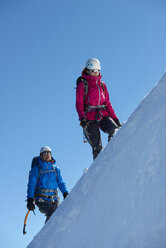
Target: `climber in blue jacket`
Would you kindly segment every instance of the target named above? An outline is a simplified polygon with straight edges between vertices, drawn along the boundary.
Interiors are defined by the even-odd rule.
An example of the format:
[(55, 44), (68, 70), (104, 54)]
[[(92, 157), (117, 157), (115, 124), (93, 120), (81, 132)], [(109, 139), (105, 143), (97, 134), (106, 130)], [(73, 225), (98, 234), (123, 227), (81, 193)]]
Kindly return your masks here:
[(60, 170), (55, 164), (56, 163), (52, 156), (52, 152), (50, 147), (46, 146), (45, 146), (40, 149), (40, 156), (38, 157), (33, 158), (32, 163), (32, 167), (29, 174), (29, 177), (27, 193), (27, 206), (28, 210), (33, 211), (34, 211), (35, 207), (35, 202), (38, 207), (41, 213), (44, 213), (46, 216), (46, 223), (50, 217), (59, 205), (59, 199), (57, 189), (59, 188), (63, 195), (64, 199), (65, 199), (68, 194), (69, 194), (65, 184), (61, 175)]

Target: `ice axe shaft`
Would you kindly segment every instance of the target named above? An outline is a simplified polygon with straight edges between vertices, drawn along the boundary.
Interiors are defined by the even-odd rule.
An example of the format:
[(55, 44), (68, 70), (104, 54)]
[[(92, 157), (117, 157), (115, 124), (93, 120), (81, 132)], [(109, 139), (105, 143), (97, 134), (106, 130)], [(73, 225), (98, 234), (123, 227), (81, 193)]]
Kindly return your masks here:
[(25, 230), (26, 224), (26, 222), (30, 211), (29, 209), (25, 217), (24, 222), (23, 233), (25, 236), (26, 232)]
[[(23, 234), (27, 234), (26, 233), (25, 229), (27, 220), (30, 210), (29, 209), (25, 217), (24, 221)], [(34, 214), (35, 215), (36, 215), (34, 210), (32, 210)]]

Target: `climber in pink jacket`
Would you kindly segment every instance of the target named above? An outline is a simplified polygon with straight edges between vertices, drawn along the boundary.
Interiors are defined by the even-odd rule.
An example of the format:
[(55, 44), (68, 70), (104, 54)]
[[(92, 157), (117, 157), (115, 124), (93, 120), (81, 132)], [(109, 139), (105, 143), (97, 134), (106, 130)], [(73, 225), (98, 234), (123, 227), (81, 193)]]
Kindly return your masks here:
[(108, 142), (114, 134), (116, 128), (119, 128), (121, 125), (119, 120), (114, 111), (109, 99), (109, 95), (106, 86), (101, 80), (102, 77), (100, 73), (101, 68), (99, 60), (95, 58), (91, 58), (86, 62), (86, 66), (82, 72), (82, 76), (77, 79), (76, 98), (76, 107), (80, 120), (80, 124), (83, 128), (84, 133), (86, 137), (92, 148), (93, 156), (94, 160), (96, 158), (102, 149), (102, 145), (100, 133), (99, 127), (103, 132), (108, 133)]

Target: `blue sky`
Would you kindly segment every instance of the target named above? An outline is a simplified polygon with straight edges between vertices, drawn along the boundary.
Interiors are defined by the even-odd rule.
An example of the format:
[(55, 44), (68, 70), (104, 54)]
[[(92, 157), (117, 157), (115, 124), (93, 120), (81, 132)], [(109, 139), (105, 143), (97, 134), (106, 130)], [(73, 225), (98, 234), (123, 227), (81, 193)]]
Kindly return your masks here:
[[(166, 23), (166, 2), (161, 0), (144, 0), (136, 1), (130, 0), (86, 1), (70, 0), (72, 1), (34, 0), (10, 1), (0, 0), (0, 71), (1, 93), (0, 101), (1, 111), (1, 138), (0, 147), (2, 152), (1, 161), (1, 204), (1, 246), (6, 248), (13, 247), (21, 248), (26, 246), (43, 225), (45, 217), (36, 210), (36, 216), (29, 215), (27, 225), (27, 234), (23, 237), (22, 232), (23, 222), (26, 212), (26, 194), (28, 174), (32, 157), (38, 154), (41, 146), (48, 145), (52, 148), (54, 156), (70, 191), (82, 174), (85, 167), (89, 167), (92, 161), (91, 149), (89, 145), (83, 143), (82, 133), (75, 107), (75, 82), (88, 58), (95, 57), (100, 60), (102, 68), (101, 72), (110, 94), (110, 99), (115, 111), (121, 122), (125, 121), (145, 95), (149, 92), (160, 79), (166, 68), (166, 51), (165, 47), (166, 41), (165, 27)], [(106, 135), (102, 135), (104, 147), (107, 140)], [(12, 233), (8, 234), (10, 229)]]

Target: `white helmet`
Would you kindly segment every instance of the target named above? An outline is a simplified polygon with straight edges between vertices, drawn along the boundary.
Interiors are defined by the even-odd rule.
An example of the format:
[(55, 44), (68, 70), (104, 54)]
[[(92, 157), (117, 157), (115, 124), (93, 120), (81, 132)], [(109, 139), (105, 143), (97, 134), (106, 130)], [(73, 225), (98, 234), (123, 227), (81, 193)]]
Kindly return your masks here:
[(90, 58), (86, 63), (86, 68), (90, 70), (92, 69), (97, 70), (101, 70), (101, 68), (100, 61), (98, 59), (94, 58)]
[(52, 151), (50, 147), (46, 146), (42, 147), (41, 147), (40, 151), (40, 155), (42, 152), (48, 151), (52, 153)]

